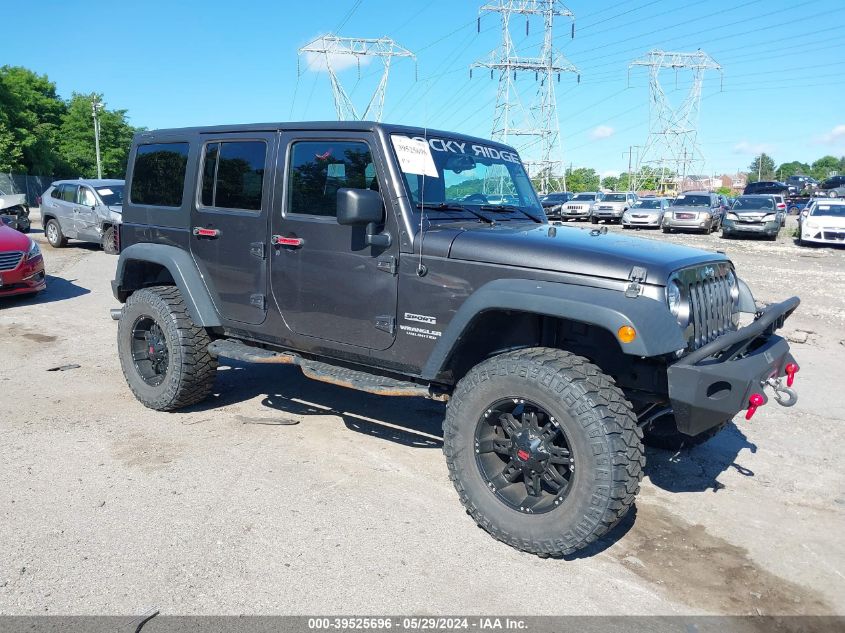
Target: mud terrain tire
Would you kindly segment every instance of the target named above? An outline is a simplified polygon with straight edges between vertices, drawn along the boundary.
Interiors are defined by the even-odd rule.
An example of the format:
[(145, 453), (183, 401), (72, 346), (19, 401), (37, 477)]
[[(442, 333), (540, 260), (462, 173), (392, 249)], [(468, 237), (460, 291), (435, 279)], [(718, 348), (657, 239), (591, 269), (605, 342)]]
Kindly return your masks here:
[[(560, 557), (574, 552), (590, 544), (613, 528), (626, 515), (638, 492), (645, 460), (640, 430), (630, 404), (613, 381), (585, 359), (565, 351), (549, 348), (530, 348), (502, 354), (478, 364), (458, 383), (449, 403), (444, 424), (444, 449), (450, 477), (466, 510), (480, 526), (496, 538), (518, 549), (542, 556)], [(552, 499), (563, 499), (541, 513), (527, 513), (501, 499), (510, 485), (496, 488), (486, 476), (480, 453), (492, 451), (478, 448), (479, 434), (486, 432), (491, 408), (510, 400), (534, 403), (545, 411), (571, 449), (573, 464), (565, 493), (552, 492)], [(510, 484), (529, 487), (527, 470), (524, 481)], [(500, 459), (514, 462), (517, 458), (503, 455)], [(536, 427), (526, 424), (523, 416), (522, 429)]]
[[(206, 351), (211, 340), (205, 329), (195, 325), (188, 314), (186, 306), (178, 289), (172, 286), (156, 286), (134, 292), (127, 301), (118, 324), (118, 351), (124, 375), (130, 388), (138, 400), (148, 408), (163, 411), (172, 411), (200, 402), (210, 394), (216, 377), (217, 361)], [(150, 363), (143, 350), (152, 345), (166, 353), (166, 360), (161, 364), (163, 371), (150, 370)], [(136, 342), (142, 340), (144, 329), (153, 331), (154, 335), (148, 342), (139, 346)]]

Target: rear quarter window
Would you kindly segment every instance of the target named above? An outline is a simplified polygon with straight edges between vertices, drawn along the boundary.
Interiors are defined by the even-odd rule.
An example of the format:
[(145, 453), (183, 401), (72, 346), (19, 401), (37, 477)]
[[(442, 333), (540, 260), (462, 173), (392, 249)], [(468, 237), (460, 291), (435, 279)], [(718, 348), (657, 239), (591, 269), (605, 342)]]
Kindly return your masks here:
[(159, 143), (139, 145), (136, 152), (131, 185), (130, 199), (133, 204), (167, 207), (181, 207), (186, 173), (189, 143)]

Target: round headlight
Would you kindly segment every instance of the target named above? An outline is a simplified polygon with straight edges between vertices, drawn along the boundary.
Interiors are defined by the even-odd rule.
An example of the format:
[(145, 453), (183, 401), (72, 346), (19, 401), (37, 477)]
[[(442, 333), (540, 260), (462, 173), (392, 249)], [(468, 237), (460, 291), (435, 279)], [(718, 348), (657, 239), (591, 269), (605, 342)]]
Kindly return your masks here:
[(677, 283), (671, 282), (667, 288), (667, 303), (671, 313), (677, 318), (679, 313), (682, 299), (680, 289)]
[(739, 291), (738, 282), (734, 272), (730, 270), (727, 275), (727, 279), (730, 291), (730, 296), (735, 304), (739, 297)]

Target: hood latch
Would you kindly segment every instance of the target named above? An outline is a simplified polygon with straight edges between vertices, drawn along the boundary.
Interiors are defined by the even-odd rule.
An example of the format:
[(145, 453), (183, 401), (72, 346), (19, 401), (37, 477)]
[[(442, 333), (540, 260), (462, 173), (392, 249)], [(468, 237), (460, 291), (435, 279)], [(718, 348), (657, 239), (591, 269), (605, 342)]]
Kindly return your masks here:
[(647, 280), (647, 271), (644, 267), (634, 266), (629, 274), (629, 278), (630, 282), (625, 291), (625, 297), (634, 298), (642, 294), (643, 290), (642, 284)]

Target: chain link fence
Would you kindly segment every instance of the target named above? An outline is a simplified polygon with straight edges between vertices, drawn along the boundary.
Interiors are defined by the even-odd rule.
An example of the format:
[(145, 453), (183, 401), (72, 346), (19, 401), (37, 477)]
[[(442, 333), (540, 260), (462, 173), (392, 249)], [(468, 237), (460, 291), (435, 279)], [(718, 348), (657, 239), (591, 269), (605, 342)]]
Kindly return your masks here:
[(0, 174), (0, 190), (8, 194), (25, 194), (27, 202), (30, 207), (38, 206), (38, 199), (54, 180), (52, 177), (46, 176), (15, 174)]

